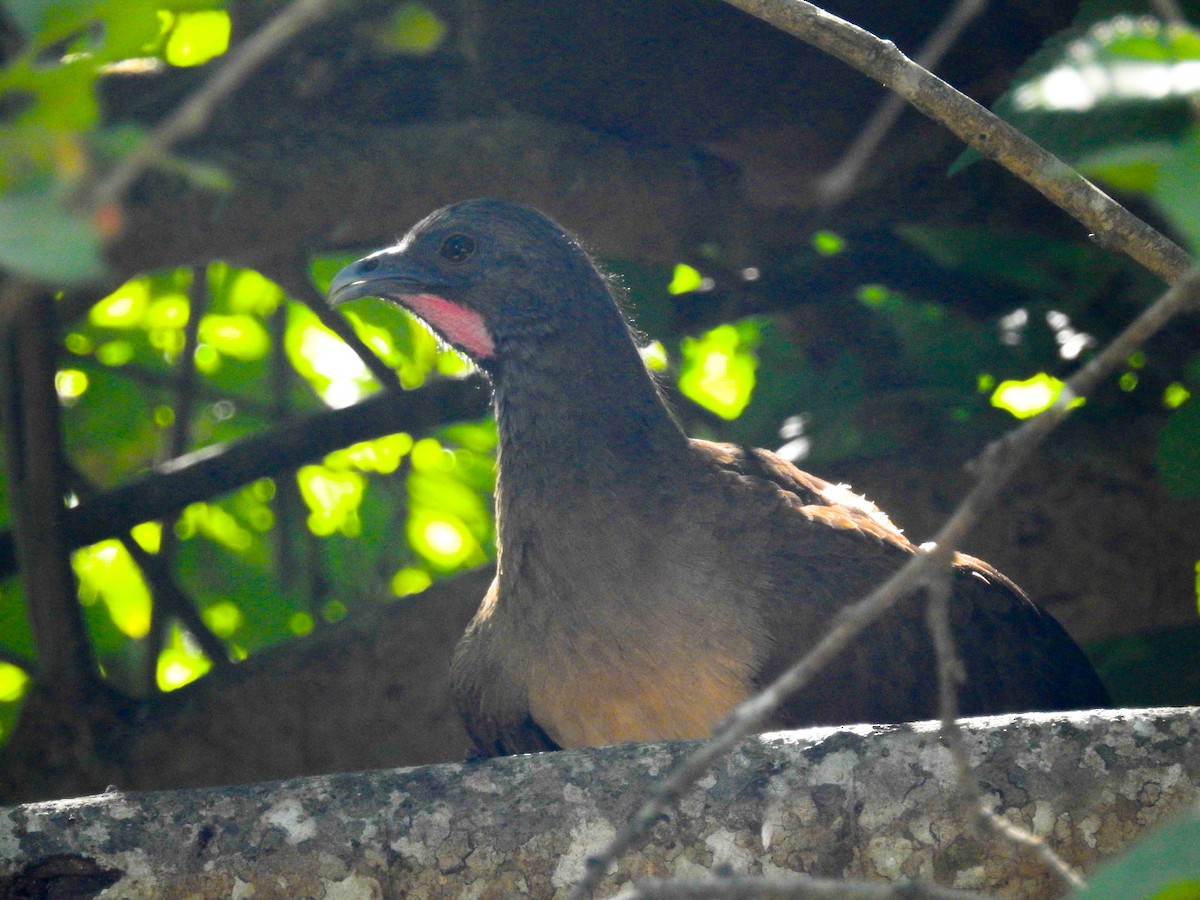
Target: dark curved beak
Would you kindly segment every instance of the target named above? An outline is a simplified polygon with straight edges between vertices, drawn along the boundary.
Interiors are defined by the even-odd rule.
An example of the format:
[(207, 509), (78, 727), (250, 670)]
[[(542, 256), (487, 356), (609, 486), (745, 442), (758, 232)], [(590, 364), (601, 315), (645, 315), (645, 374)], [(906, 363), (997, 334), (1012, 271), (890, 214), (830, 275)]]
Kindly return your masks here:
[(441, 279), (423, 273), (407, 270), (402, 255), (384, 250), (350, 264), (337, 273), (332, 280), (328, 292), (328, 301), (332, 306), (363, 297), (378, 297), (391, 300), (437, 290), (441, 287)]

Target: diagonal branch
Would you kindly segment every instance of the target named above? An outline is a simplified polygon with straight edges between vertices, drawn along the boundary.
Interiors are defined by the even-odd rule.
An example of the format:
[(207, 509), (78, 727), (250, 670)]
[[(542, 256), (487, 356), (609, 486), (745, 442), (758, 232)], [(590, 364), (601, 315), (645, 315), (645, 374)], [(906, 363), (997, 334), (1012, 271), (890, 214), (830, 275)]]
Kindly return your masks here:
[(1066, 862), (1039, 836), (1014, 824), (992, 808), (992, 804), (984, 797), (971, 773), (971, 764), (962, 731), (958, 725), (958, 690), (968, 675), (957, 652), (951, 628), (949, 609), (952, 589), (950, 569), (942, 567), (931, 572), (928, 586), (927, 621), (936, 653), (939, 689), (940, 734), (954, 761), (958, 790), (964, 804), (980, 825), (1014, 846), (1034, 854), (1069, 889), (1080, 889), (1086, 885), (1078, 872)]
[[(190, 503), (208, 499), (261, 478), (278, 476), (350, 444), (403, 430), (418, 436), (434, 423), (482, 417), (487, 411), (487, 395), (478, 380), (432, 382), (419, 390), (401, 392), (382, 391), (351, 407), (308, 416), (233, 444), (210, 446), (161, 465), (144, 477), (66, 511), (67, 544), (75, 549), (124, 532), (140, 523), (178, 513)], [(17, 564), (12, 533), (0, 532), (0, 576), (16, 571)]]
[(984, 156), (1004, 166), (1088, 228), (1100, 245), (1126, 254), (1169, 283), (1176, 282), (1191, 265), (1186, 252), (1112, 199), (1074, 170), (1007, 123), (910, 60), (892, 44), (803, 0), (726, 0), (724, 1), (834, 56), (888, 87), (930, 118), (940, 123)]

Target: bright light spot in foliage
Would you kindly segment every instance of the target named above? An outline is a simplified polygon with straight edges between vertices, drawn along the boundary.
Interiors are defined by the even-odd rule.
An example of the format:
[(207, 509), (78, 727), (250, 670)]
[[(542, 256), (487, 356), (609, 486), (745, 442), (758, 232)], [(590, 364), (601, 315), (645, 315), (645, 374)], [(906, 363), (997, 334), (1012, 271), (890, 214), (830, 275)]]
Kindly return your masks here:
[(473, 562), (482, 562), (484, 557), (477, 541), (463, 522), (457, 516), (441, 511), (423, 510), (412, 514), (408, 524), (408, 535), (413, 548), (423, 557), (439, 568), (451, 570)]
[(286, 342), (290, 358), (299, 373), (311, 381), (327, 404), (335, 408), (341, 408), (352, 404), (358, 400), (373, 381), (365, 365), (355, 352), (333, 333), (320, 324), (310, 311), (299, 309), (293, 303), (289, 308), (289, 324)]
[(135, 349), (131, 341), (121, 340), (114, 340), (101, 345), (96, 349), (96, 357), (98, 361), (107, 366), (118, 367), (128, 363), (133, 357)]
[(458, 529), (451, 523), (444, 520), (433, 520), (426, 524), (423, 532), (426, 542), (435, 553), (442, 556), (456, 556), (462, 549), (465, 542)]
[(757, 357), (754, 352), (759, 336), (759, 327), (752, 319), (738, 323), (721, 325), (698, 338), (685, 338), (682, 344), (683, 363), (679, 381), (680, 392), (699, 405), (727, 419), (736, 419), (749, 403), (756, 380)]
[(199, 534), (219, 544), (237, 552), (246, 552), (253, 544), (253, 534), (239, 523), (237, 519), (219, 505), (199, 502), (187, 506), (175, 524), (175, 534), (182, 540), (190, 539)]
[(302, 612), (296, 612), (288, 619), (288, 628), (294, 634), (301, 636), (307, 635), (312, 632), (314, 627), (314, 619), (310, 614)]
[(235, 268), (222, 263), (212, 263), (210, 267), (210, 280), (227, 297), (230, 309), (236, 313), (253, 314), (262, 317), (271, 315), (284, 299), (284, 292), (281, 287), (260, 273), (251, 269)]
[(244, 314), (226, 315), (216, 315), (210, 314), (203, 317), (199, 324), (199, 340), (226, 356), (245, 361), (261, 360), (270, 349), (270, 339), (266, 330), (260, 322), (252, 316)]
[(410, 0), (401, 4), (392, 17), (388, 26), (381, 31), (373, 34), (376, 41), (383, 46), (405, 55), (421, 57), (430, 55), (442, 44), (447, 30), (446, 26), (436, 13), (421, 3)]
[(151, 597), (140, 571), (127, 551), (119, 541), (111, 539), (80, 549), (73, 554), (72, 565), (79, 582), (79, 600), (87, 607), (103, 600), (114, 626), (130, 638), (143, 638), (149, 631), (151, 607)]
[[(1085, 112), (1099, 105), (1133, 101), (1154, 101), (1173, 96), (1182, 97), (1200, 92), (1200, 59), (1133, 58), (1128, 52), (1130, 39), (1149, 38), (1161, 53), (1173, 55), (1169, 39), (1161, 33), (1162, 24), (1151, 17), (1121, 16), (1095, 26), (1084, 37), (1070, 43), (1065, 52), (1068, 61), (1020, 85), (1013, 93), (1014, 107), (1020, 111), (1062, 111)], [(1179, 29), (1181, 39), (1187, 39), (1187, 29)]]
[[(992, 405), (1009, 412), (1019, 419), (1029, 418), (1049, 408), (1056, 402), (1062, 391), (1064, 382), (1045, 373), (1039, 373), (1024, 381), (1007, 380), (1000, 383), (993, 394), (991, 400)], [(1071, 409), (1083, 404), (1084, 398), (1078, 398), (1070, 404)]]
[(812, 244), (814, 248), (820, 255), (827, 256), (832, 256), (842, 251), (845, 247), (845, 241), (841, 236), (829, 231), (819, 231), (812, 237)]
[(408, 434), (398, 433), (369, 441), (361, 442), (329, 454), (325, 457), (324, 464), (331, 470), (342, 471), (350, 469), (388, 474), (395, 471), (403, 458), (413, 447), (413, 440)]
[(23, 696), (30, 680), (28, 675), (19, 667), (6, 663), (0, 662), (0, 702), (10, 703), (18, 700)]
[(1139, 382), (1138, 376), (1133, 372), (1129, 371), (1122, 374), (1119, 378), (1118, 382), (1119, 386), (1123, 391), (1132, 392), (1137, 386)]
[(358, 510), (363, 498), (366, 481), (362, 475), (352, 471), (334, 471), (325, 466), (309, 465), (297, 471), (297, 480), (303, 497), (310, 510), (308, 528), (317, 536), (328, 536), (337, 531), (347, 536), (356, 536), (361, 532)]
[(391, 591), (397, 596), (406, 596), (422, 592), (432, 584), (432, 577), (423, 570), (412, 568), (401, 568), (393, 577), (391, 581)]
[(173, 626), (167, 643), (159, 657), (157, 668), (157, 682), (160, 690), (167, 692), (177, 689), (199, 678), (211, 668), (211, 663), (198, 648), (191, 636), (184, 633), (177, 626)]
[(223, 9), (180, 13), (174, 16), (164, 54), (166, 61), (173, 66), (184, 67), (200, 65), (227, 51), (231, 29), (229, 15)]
[(230, 601), (220, 601), (209, 606), (202, 611), (202, 617), (205, 623), (218, 637), (228, 638), (244, 623), (244, 617), (237, 605)]
[(158, 553), (161, 547), (161, 540), (162, 528), (161, 523), (154, 521), (139, 524), (131, 529), (131, 535), (143, 550), (149, 553)]
[(1163, 401), (1165, 406), (1170, 409), (1175, 409), (1179, 407), (1191, 397), (1191, 392), (1183, 385), (1177, 382), (1173, 382), (1165, 388)]
[(644, 347), (640, 348), (640, 353), (645, 364), (652, 371), (664, 371), (668, 365), (668, 357), (667, 352), (663, 344), (659, 341), (654, 341)]
[(84, 371), (71, 369), (65, 369), (57, 372), (55, 376), (55, 387), (59, 400), (64, 403), (78, 399), (88, 388), (88, 377)]
[(143, 278), (139, 278), (127, 282), (115, 291), (95, 304), (90, 310), (89, 317), (92, 324), (103, 327), (122, 328), (130, 328), (139, 324), (149, 302), (150, 292), (149, 280)]
[(859, 287), (856, 293), (857, 298), (862, 302), (868, 305), (873, 306), (881, 304), (891, 296), (888, 290), (885, 286), (877, 284), (867, 284)]
[(676, 295), (696, 291), (703, 286), (704, 280), (699, 271), (685, 264), (677, 264), (674, 268), (672, 279), (667, 288), (669, 294)]

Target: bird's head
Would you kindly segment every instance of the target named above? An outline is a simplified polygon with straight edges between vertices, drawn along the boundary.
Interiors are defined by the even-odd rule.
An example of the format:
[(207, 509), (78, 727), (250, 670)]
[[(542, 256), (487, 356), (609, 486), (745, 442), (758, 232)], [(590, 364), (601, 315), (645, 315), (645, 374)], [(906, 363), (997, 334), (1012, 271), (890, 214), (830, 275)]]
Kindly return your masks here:
[(619, 316), (604, 281), (577, 242), (549, 218), (528, 207), (505, 200), (480, 199), (461, 202), (436, 211), (417, 224), (398, 244), (366, 256), (341, 270), (332, 281), (328, 297), (332, 305), (367, 296), (393, 301), (414, 312), (452, 345), (486, 369), (493, 370), (499, 356), (525, 348), (534, 353), (540, 339), (568, 328), (579, 334), (581, 322)]

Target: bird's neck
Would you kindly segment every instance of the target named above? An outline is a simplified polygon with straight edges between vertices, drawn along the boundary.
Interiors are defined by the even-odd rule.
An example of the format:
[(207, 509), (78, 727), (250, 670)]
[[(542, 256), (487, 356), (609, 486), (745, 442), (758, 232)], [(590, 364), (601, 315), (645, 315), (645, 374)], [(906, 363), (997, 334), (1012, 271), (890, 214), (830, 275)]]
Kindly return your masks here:
[(551, 520), (578, 513), (586, 519), (613, 509), (620, 511), (663, 492), (674, 477), (679, 477), (687, 456), (687, 439), (672, 420), (616, 308), (611, 309), (611, 321), (589, 323), (540, 338), (536, 347), (507, 354), (495, 377), (495, 405), (500, 439), (498, 501), (502, 529), (528, 515)]

